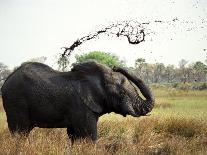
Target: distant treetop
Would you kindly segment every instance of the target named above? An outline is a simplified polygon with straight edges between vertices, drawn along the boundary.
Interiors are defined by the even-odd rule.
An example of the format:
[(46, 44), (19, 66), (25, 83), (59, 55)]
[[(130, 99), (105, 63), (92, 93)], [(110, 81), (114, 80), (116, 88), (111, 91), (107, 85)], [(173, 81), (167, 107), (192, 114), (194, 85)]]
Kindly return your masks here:
[(98, 62), (102, 64), (104, 64), (110, 67), (117, 66), (122, 66), (122, 67), (126, 66), (125, 62), (119, 59), (119, 57), (113, 54), (99, 51), (93, 51), (85, 54), (77, 55), (75, 57), (76, 59), (76, 63), (92, 60), (96, 60)]

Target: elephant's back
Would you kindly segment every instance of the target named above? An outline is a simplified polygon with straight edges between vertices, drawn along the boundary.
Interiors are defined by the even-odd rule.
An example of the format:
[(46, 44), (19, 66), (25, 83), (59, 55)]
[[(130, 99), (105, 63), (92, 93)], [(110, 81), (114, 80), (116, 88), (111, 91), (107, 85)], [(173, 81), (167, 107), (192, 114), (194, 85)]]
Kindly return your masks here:
[(49, 78), (51, 76), (58, 73), (50, 67), (44, 64), (35, 62), (29, 62), (23, 64), (12, 73), (10, 75), (6, 80), (3, 85), (1, 89), (2, 89), (2, 93), (5, 92), (6, 92), (12, 89), (24, 86), (24, 83), (31, 81), (36, 82), (34, 81), (39, 81), (43, 79), (45, 80)]
[(22, 71), (22, 74), (29, 76), (34, 76), (32, 77), (40, 75), (41, 76), (46, 76), (57, 73), (58, 72), (54, 70), (50, 67), (44, 64), (36, 62), (28, 62), (30, 63), (26, 63), (21, 66), (19, 70), (21, 73)]

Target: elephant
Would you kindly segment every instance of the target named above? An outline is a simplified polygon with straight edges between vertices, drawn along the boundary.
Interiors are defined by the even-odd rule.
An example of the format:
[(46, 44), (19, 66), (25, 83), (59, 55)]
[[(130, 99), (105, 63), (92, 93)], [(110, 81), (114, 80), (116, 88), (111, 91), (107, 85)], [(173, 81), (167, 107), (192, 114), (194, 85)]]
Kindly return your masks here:
[[(89, 139), (93, 141), (97, 141), (97, 126), (98, 118), (104, 114), (114, 112), (123, 116), (130, 115), (136, 117), (147, 115), (153, 108), (155, 100), (151, 91), (147, 85), (140, 79), (122, 67), (116, 67), (110, 68), (95, 61), (89, 61), (75, 64), (70, 71), (64, 72), (57, 71), (46, 65), (41, 63), (33, 62), (24, 63), (7, 78), (1, 89), (2, 93), (3, 105), (6, 113), (8, 125), (11, 134), (17, 133), (21, 134), (28, 135), (34, 127), (45, 128), (67, 128), (67, 133), (72, 142), (78, 139)], [(145, 99), (139, 95), (139, 89)]]

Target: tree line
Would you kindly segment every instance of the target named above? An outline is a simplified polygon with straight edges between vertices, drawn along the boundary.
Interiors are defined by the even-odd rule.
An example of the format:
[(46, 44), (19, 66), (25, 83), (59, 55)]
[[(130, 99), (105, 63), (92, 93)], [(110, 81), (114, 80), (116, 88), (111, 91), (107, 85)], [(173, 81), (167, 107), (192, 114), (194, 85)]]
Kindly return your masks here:
[[(155, 83), (180, 83), (203, 82), (207, 82), (207, 64), (203, 62), (199, 61), (195, 62), (189, 62), (182, 58), (179, 62), (178, 67), (177, 67), (173, 65), (166, 65), (162, 63), (147, 63), (145, 59), (143, 58), (138, 58), (135, 60), (134, 67), (127, 67), (126, 63), (123, 61), (117, 56), (113, 54), (104, 52), (97, 51), (93, 51), (85, 54), (77, 55), (75, 56), (76, 60), (73, 64), (70, 64), (70, 61), (66, 60), (58, 59), (56, 63), (60, 66), (59, 67), (58, 67), (60, 71), (65, 71), (66, 67), (70, 66), (69, 65), (73, 66), (74, 63), (77, 63), (90, 60), (95, 60), (110, 67), (117, 66), (125, 67), (126, 68), (132, 72), (137, 76), (145, 81), (145, 82), (150, 84)], [(0, 87), (2, 86), (5, 80), (11, 72), (17, 68), (16, 66), (13, 70), (9, 70), (8, 66), (0, 62)], [(37, 57), (39, 58), (34, 58), (30, 60), (27, 61), (31, 62), (38, 62), (45, 63), (45, 62), (47, 58), (45, 57)], [(61, 61), (65, 61), (63, 63), (59, 62)]]
[(200, 61), (194, 62), (189, 62), (182, 58), (179, 62), (178, 67), (174, 66), (176, 65), (166, 65), (162, 63), (147, 63), (145, 59), (143, 58), (138, 58), (135, 60), (134, 67), (127, 67), (126, 63), (123, 61), (117, 56), (113, 54), (109, 53), (95, 51), (89, 53), (80, 55), (76, 55), (76, 63), (86, 61), (90, 59), (93, 59), (110, 67), (117, 66), (125, 67), (126, 68), (132, 72), (137, 76), (142, 79), (147, 83), (177, 83), (182, 82), (180, 83), (193, 82), (207, 82), (207, 65), (204, 63)]
[(148, 63), (142, 58), (138, 58), (135, 62), (135, 67), (131, 69), (135, 72), (135, 74), (148, 83), (176, 83), (180, 82), (184, 83), (189, 82), (207, 82), (207, 65), (201, 61), (193, 62), (190, 63), (184, 59), (180, 59), (179, 63), (178, 67), (177, 67), (173, 65), (166, 65), (162, 63), (158, 63), (152, 64)]

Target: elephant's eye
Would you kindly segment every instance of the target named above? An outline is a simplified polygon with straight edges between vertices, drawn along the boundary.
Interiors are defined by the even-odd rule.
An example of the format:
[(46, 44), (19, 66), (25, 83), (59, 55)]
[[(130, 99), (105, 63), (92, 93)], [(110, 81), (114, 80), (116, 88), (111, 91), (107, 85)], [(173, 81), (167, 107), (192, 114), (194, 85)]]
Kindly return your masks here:
[(125, 79), (123, 78), (122, 77), (121, 82), (120, 84), (124, 84), (125, 83)]

